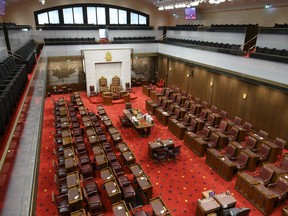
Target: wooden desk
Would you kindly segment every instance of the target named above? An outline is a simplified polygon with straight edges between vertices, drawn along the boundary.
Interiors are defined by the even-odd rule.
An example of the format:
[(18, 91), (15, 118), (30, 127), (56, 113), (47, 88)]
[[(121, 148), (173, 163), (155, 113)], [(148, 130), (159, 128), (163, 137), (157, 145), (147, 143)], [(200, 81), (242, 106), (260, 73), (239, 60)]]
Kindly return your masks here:
[(151, 199), (152, 198), (153, 190), (152, 192), (153, 188), (153, 187), (148, 177), (144, 174), (143, 175), (136, 177), (136, 180), (138, 185), (143, 193), (147, 199)]
[(252, 190), (252, 189), (256, 184), (260, 184), (260, 182), (244, 171), (239, 171), (237, 175), (236, 186), (235, 184), (235, 189), (239, 192), (249, 200), (251, 196)]
[(104, 151), (101, 145), (97, 145), (92, 148), (93, 153), (95, 156), (98, 155), (104, 154)]
[(234, 163), (224, 156), (220, 156), (218, 159), (214, 168), (215, 171), (227, 181), (231, 181), (235, 172), (236, 166)]
[(68, 137), (71, 137), (71, 134), (70, 129), (69, 129), (62, 130), (62, 134), (61, 132), (62, 138)]
[(217, 146), (218, 149), (222, 149), (226, 148), (229, 142), (228, 138), (229, 137), (221, 132), (216, 132), (215, 135), (216, 133), (219, 137), (219, 140)]
[(130, 214), (129, 209), (128, 209), (126, 204), (125, 201), (121, 201), (112, 205), (112, 209), (115, 216), (130, 216)]
[(103, 154), (96, 155), (94, 156), (95, 160), (96, 168), (98, 169), (102, 169), (107, 167), (108, 165), (108, 161), (106, 156), (105, 153)]
[(91, 127), (86, 129), (86, 133), (87, 137), (94, 136), (96, 136), (96, 132), (95, 132), (94, 128)]
[(212, 168), (214, 169), (216, 166), (218, 162), (220, 156), (221, 158), (222, 154), (215, 149), (207, 149), (206, 154), (206, 161), (205, 159), (206, 164), (207, 164)]
[(108, 128), (112, 126), (113, 126), (113, 124), (111, 120), (109, 119), (110, 120), (106, 120), (102, 123), (104, 124), (106, 128)]
[(120, 133), (115, 133), (111, 135), (111, 137), (115, 146), (119, 143), (123, 141), (122, 136), (121, 137)]
[(83, 207), (83, 201), (82, 190), (80, 186), (73, 186), (75, 187), (68, 188), (68, 201), (70, 209), (72, 212), (78, 210), (82, 209)]
[(141, 118), (139, 119), (136, 118), (137, 121), (135, 121), (135, 116), (142, 112), (137, 109), (124, 109), (123, 112), (126, 117), (130, 120), (135, 129), (139, 132), (141, 136), (149, 136), (151, 132), (151, 127), (155, 126), (154, 125), (154, 121), (150, 122), (146, 120)]
[(70, 188), (75, 186), (79, 186), (79, 181), (80, 183), (79, 179), (79, 175), (78, 171), (74, 171), (76, 172), (71, 173), (66, 176), (67, 188)]
[(227, 194), (226, 192), (224, 193), (218, 194), (214, 196), (214, 199), (219, 203), (222, 210), (224, 209), (231, 208), (236, 206), (236, 200), (231, 194)]
[(88, 137), (89, 142), (91, 147), (98, 145), (100, 143), (99, 138), (96, 134), (92, 134), (94, 135)]
[(101, 179), (105, 182), (109, 180), (114, 178), (113, 172), (112, 171), (110, 167), (106, 167), (108, 168), (101, 169), (100, 172)]
[(238, 130), (238, 131), (237, 135), (238, 133), (236, 140), (238, 142), (243, 142), (245, 139), (245, 137), (247, 133), (246, 129), (242, 128), (244, 127), (238, 125), (234, 125), (234, 128)]
[(126, 143), (125, 142), (121, 142), (117, 144), (117, 147), (121, 153), (125, 152), (126, 151), (130, 151), (130, 150)]
[(149, 114), (150, 113), (151, 115), (155, 115), (156, 114), (156, 110), (157, 104), (152, 100), (146, 100), (145, 107), (145, 108)]
[(153, 210), (153, 215), (157, 216), (169, 214), (170, 213), (168, 209), (165, 204), (160, 197), (156, 197), (152, 199), (150, 199), (150, 204)]
[(196, 137), (194, 140), (192, 146), (191, 144), (192, 150), (192, 151), (200, 157), (204, 157), (208, 146), (208, 143), (205, 141), (200, 137)]
[(152, 88), (150, 86), (144, 85), (142, 87), (142, 93), (147, 96), (150, 97), (150, 91)]
[(281, 148), (274, 143), (268, 140), (266, 140), (262, 142), (271, 148), (270, 149), (268, 156), (268, 162), (274, 163), (275, 161), (276, 163), (277, 157), (280, 153), (281, 155), (281, 150), (282, 152)]
[(72, 212), (71, 211), (71, 216), (86, 216), (87, 215), (85, 209), (80, 209), (80, 210)]
[(157, 107), (156, 112), (156, 118), (162, 125), (167, 126), (168, 124), (168, 120), (170, 116), (170, 114), (169, 114), (165, 111), (161, 109), (158, 109)]
[(129, 166), (135, 164), (136, 160), (135, 156), (134, 155), (131, 151), (126, 151), (122, 153), (122, 156), (124, 160), (124, 163), (128, 164)]
[(260, 211), (266, 215), (270, 215), (273, 212), (274, 208), (275, 205), (278, 199), (278, 196), (276, 195), (271, 191), (267, 189), (264, 185), (260, 184), (253, 186), (253, 190), (250, 197), (250, 202), (254, 204)]
[(229, 143), (233, 145), (236, 149), (235, 156), (236, 158), (240, 153), (241, 151), (246, 149), (248, 148), (244, 147), (239, 143), (235, 141), (230, 141)]
[(71, 136), (69, 137), (62, 138), (63, 147), (65, 148), (68, 147), (72, 146), (73, 141)]
[(118, 185), (116, 180), (115, 179), (111, 179), (107, 181), (104, 184), (105, 189), (110, 200), (112, 204), (115, 203), (119, 202), (121, 199), (121, 191)]
[(259, 149), (260, 148), (260, 144), (264, 141), (266, 140), (266, 139), (262, 137), (255, 133), (251, 134), (248, 135), (256, 139), (257, 140), (255, 146), (256, 149)]
[(111, 136), (112, 135), (116, 133), (118, 133), (118, 130), (114, 127), (110, 127), (108, 128), (108, 132)]
[(73, 146), (69, 146), (71, 147), (64, 148), (64, 158), (73, 157), (75, 156), (74, 147)]
[(247, 163), (246, 168), (248, 171), (254, 172), (257, 166), (258, 161), (260, 157), (260, 156), (256, 154), (248, 149), (244, 149), (246, 150), (242, 150), (248, 155), (249, 155), (249, 158)]
[(162, 148), (173, 149), (175, 145), (173, 141), (169, 139), (167, 140), (156, 141), (150, 142), (148, 144), (148, 153), (151, 158), (153, 157), (153, 153), (154, 151)]
[(139, 164), (135, 164), (133, 165), (132, 166), (131, 164), (130, 169), (134, 177), (135, 178), (136, 178), (143, 175), (144, 173), (144, 172), (142, 168)]
[(65, 158), (65, 163), (66, 173), (70, 173), (76, 171), (77, 165), (76, 166), (76, 161), (74, 157), (67, 157), (69, 158)]
[(212, 197), (210, 197), (200, 200), (198, 200), (196, 210), (196, 216), (206, 216), (207, 214), (215, 212), (217, 214), (220, 208), (220, 204)]

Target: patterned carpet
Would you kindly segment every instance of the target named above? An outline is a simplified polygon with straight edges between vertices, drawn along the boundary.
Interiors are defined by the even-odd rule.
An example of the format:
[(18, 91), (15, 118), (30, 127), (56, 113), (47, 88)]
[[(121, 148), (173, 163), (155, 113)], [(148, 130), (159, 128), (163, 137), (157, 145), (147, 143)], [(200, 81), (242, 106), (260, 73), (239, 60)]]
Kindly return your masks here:
[[(232, 181), (227, 182), (216, 173), (216, 172), (206, 165), (205, 158), (200, 158), (184, 145), (183, 140), (178, 140), (173, 134), (168, 131), (168, 127), (164, 127), (156, 120), (149, 137), (143, 138), (132, 128), (125, 128), (120, 126), (118, 115), (121, 115), (124, 108), (124, 104), (121, 103), (110, 106), (104, 106), (105, 110), (115, 126), (121, 134), (123, 138), (136, 157), (136, 163), (139, 163), (150, 178), (153, 185), (153, 197), (160, 196), (170, 211), (174, 216), (191, 215), (195, 215), (197, 200), (201, 198), (203, 191), (213, 189), (217, 194), (228, 190), (236, 198), (237, 202), (236, 207), (246, 207), (251, 209), (250, 215), (262, 215), (262, 213), (234, 189), (236, 179), (235, 175)], [(66, 97), (68, 100), (68, 95), (54, 95), (47, 98), (45, 104), (45, 114), (44, 119), (40, 163), (38, 193), (36, 206), (36, 215), (57, 215), (57, 210), (51, 201), (51, 192), (56, 191), (56, 187), (53, 181), (53, 176), (54, 172), (51, 161), (55, 157), (53, 154), (53, 107), (52, 98)], [(181, 152), (180, 159), (175, 163), (172, 161), (166, 161), (164, 165), (157, 165), (148, 157), (148, 142), (160, 137), (163, 139), (172, 139), (176, 145), (181, 145)], [(145, 101), (147, 97), (141, 93), (141, 87), (133, 88), (133, 93), (137, 95), (137, 98), (131, 102), (133, 107), (145, 111)], [(113, 215), (106, 191), (103, 190), (101, 194), (102, 199), (106, 208), (104, 215)], [(81, 92), (81, 97), (86, 108), (90, 110), (97, 111), (97, 104), (91, 103), (84, 92)], [(96, 171), (96, 181), (101, 187), (102, 181), (99, 175), (99, 171)], [(281, 210), (285, 204), (274, 210), (273, 215), (280, 215)], [(148, 203), (144, 208), (148, 210), (151, 216), (153, 214)], [(131, 174), (127, 171), (128, 178), (131, 178)]]

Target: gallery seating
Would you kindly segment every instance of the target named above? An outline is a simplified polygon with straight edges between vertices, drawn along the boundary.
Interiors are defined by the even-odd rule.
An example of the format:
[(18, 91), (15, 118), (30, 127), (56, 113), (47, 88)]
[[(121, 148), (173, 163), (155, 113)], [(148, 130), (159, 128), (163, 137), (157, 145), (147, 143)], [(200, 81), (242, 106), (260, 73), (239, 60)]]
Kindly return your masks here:
[(253, 178), (260, 182), (264, 185), (267, 186), (271, 181), (273, 174), (274, 171), (268, 167), (266, 166), (262, 166), (261, 170), (259, 172), (255, 172), (252, 174)]
[(284, 180), (282, 177), (279, 177), (276, 182), (276, 183), (269, 184), (268, 186), (268, 190), (269, 190), (278, 196), (278, 203), (283, 201), (287, 196), (288, 188), (288, 183), (285, 178)]

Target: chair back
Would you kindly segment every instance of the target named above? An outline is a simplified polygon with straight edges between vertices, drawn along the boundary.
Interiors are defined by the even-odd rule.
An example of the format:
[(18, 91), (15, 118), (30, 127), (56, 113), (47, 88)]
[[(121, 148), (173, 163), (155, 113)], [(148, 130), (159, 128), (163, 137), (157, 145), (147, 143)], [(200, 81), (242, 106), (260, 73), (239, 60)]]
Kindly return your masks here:
[(176, 103), (179, 105), (181, 105), (182, 101), (182, 96), (180, 95), (178, 95), (176, 99)]
[(196, 104), (192, 104), (191, 107), (190, 112), (193, 114), (197, 113), (196, 112), (196, 108), (197, 110)]
[(214, 114), (215, 113), (217, 112), (217, 107), (213, 105), (211, 108), (211, 110)]
[(198, 123), (196, 119), (191, 119), (190, 123), (190, 127), (192, 130), (193, 131), (197, 130), (196, 129), (197, 123)]
[[(186, 114), (185, 115), (183, 119), (183, 122), (186, 123), (188, 123), (190, 119), (190, 117), (188, 113)], [(180, 112), (180, 109), (179, 110)]]
[(222, 119), (226, 118), (227, 114), (227, 112), (223, 110), (220, 112), (220, 117), (221, 115)]
[(119, 77), (115, 75), (116, 76), (112, 77), (112, 83), (116, 84), (116, 85), (120, 86), (120, 78)]
[(215, 125), (214, 124), (216, 118), (214, 117), (216, 116), (211, 113), (208, 117), (207, 119), (207, 123), (211, 125)]
[(282, 177), (278, 177), (277, 182), (276, 180), (275, 188), (278, 188), (276, 189), (282, 192), (282, 194), (283, 194), (287, 193), (288, 189), (288, 182), (284, 179)]
[(249, 133), (250, 132), (252, 128), (252, 124), (248, 122), (245, 122), (242, 127), (246, 130), (246, 133)]
[(195, 103), (199, 104), (201, 100), (199, 99), (201, 98), (195, 97), (194, 99)]
[(208, 102), (207, 101), (203, 101), (202, 103), (203, 109), (207, 108), (208, 106)]
[(286, 143), (287, 142), (282, 139), (278, 137), (277, 136), (274, 142), (280, 149), (283, 149)]
[(229, 157), (233, 157), (236, 151), (236, 147), (231, 144), (228, 144), (227, 148), (226, 149), (225, 155), (229, 158)]
[(107, 84), (107, 79), (106, 78), (102, 76), (102, 77), (99, 78), (99, 86), (102, 87), (108, 87)]
[(265, 130), (260, 130), (258, 133), (259, 136), (265, 138), (263, 139), (267, 139), (268, 135), (268, 132), (264, 131)]
[(187, 99), (184, 103), (184, 106), (182, 106), (186, 109), (189, 109), (191, 104), (190, 100)]
[(177, 109), (176, 107), (174, 115), (176, 119), (180, 118), (181, 111), (178, 107)]
[(233, 123), (237, 125), (240, 125), (242, 120), (240, 117), (236, 116), (235, 116), (233, 120)]
[(262, 166), (262, 168), (260, 172), (260, 175), (259, 176), (265, 181), (267, 181), (271, 179), (274, 171), (268, 167), (266, 166)]
[(262, 157), (265, 156), (267, 157), (269, 153), (271, 148), (267, 145), (263, 144), (262, 144), (259, 150), (258, 154), (262, 156)]
[(254, 138), (250, 136), (249, 135), (247, 142), (246, 143), (249, 149), (250, 148), (255, 148), (255, 147), (257, 140)]
[(202, 136), (208, 138), (210, 134), (210, 130), (206, 127), (204, 127), (202, 131), (201, 130), (201, 134), (204, 135)]
[(211, 139), (209, 143), (212, 144), (213, 147), (217, 147), (217, 145), (219, 140), (219, 136), (215, 133), (213, 133), (211, 137)]
[(282, 168), (288, 171), (288, 155), (284, 155), (282, 161), (281, 168)]
[(190, 94), (187, 95), (187, 100), (189, 101), (193, 99), (192, 95)]
[(228, 125), (228, 123), (227, 122), (222, 120), (220, 123), (219, 128), (221, 132), (226, 132)]
[(177, 145), (179, 146), (175, 146), (173, 149), (173, 154), (175, 155), (179, 155), (180, 154), (181, 146), (182, 145)]
[(245, 163), (245, 165), (248, 161), (249, 157), (246, 153), (242, 152), (239, 154), (239, 162), (241, 163)]

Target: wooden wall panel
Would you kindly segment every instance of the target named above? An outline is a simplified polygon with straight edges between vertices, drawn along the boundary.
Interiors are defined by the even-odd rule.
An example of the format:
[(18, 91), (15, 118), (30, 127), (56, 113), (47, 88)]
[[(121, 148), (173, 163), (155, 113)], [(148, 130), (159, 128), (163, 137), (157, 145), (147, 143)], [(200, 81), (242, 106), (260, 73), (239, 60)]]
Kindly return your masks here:
[(170, 86), (175, 85), (175, 86), (180, 88), (183, 90), (185, 90), (188, 85), (187, 73), (189, 72), (190, 67), (188, 66), (183, 63), (176, 61), (171, 61), (170, 59), (169, 63), (168, 78), (168, 86)]
[(274, 138), (278, 136), (284, 139), (288, 140), (288, 136), (287, 132), (288, 126), (288, 116), (287, 112), (288, 102), (288, 95), (282, 92), (265, 87), (264, 86), (250, 85), (249, 90), (247, 96), (247, 102), (245, 110), (245, 119), (249, 120), (253, 125), (253, 129), (257, 131), (261, 129), (269, 132), (269, 137)]
[(169, 60), (165, 57), (158, 57), (158, 70), (156, 70), (157, 72), (156, 71), (156, 75), (158, 79), (158, 80), (162, 79), (166, 80), (166, 74), (168, 70), (167, 65), (168, 67), (167, 61)]
[(219, 110), (225, 110), (227, 113), (229, 117), (234, 118), (234, 116), (238, 116), (242, 118), (243, 120), (243, 115), (246, 101), (244, 100), (243, 99), (243, 93), (247, 93), (248, 84), (245, 83), (238, 80), (234, 78), (228, 77), (224, 75), (215, 74), (214, 77), (213, 90), (211, 104), (217, 106)]
[(211, 97), (211, 93), (212, 93), (211, 89), (209, 85), (210, 81), (213, 80), (213, 75), (212, 73), (208, 73), (206, 70), (195, 67), (193, 71), (193, 76), (189, 78), (192, 80), (189, 83), (189, 89), (190, 89), (189, 93), (190, 93), (194, 96), (199, 98), (203, 101), (205, 101), (209, 102), (209, 101)]

